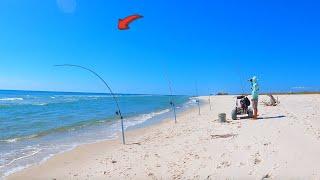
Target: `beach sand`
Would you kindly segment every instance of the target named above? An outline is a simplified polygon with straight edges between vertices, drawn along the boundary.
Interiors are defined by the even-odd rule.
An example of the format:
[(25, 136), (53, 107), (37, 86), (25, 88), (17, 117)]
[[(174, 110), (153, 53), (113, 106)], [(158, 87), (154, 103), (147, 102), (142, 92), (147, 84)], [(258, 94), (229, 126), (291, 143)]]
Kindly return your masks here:
[[(39, 165), (33, 166), (11, 175), (7, 179), (131, 179), (261, 179), (265, 178), (276, 179), (320, 179), (320, 95), (279, 95), (280, 105), (275, 107), (266, 107), (260, 104), (260, 110), (259, 114), (262, 119), (257, 120), (243, 119), (236, 121), (230, 121), (230, 112), (234, 106), (235, 100), (233, 96), (211, 96), (212, 108), (211, 112), (208, 104), (202, 104), (201, 113), (199, 117), (197, 108), (189, 110), (179, 115), (177, 125), (171, 120), (146, 128), (133, 131), (127, 133), (127, 145), (122, 145), (121, 140), (107, 141), (99, 143), (81, 146), (71, 151), (60, 154)], [(228, 123), (221, 123), (217, 121), (219, 113), (227, 113)], [(201, 97), (204, 101), (208, 102), (208, 97)], [(267, 99), (263, 95), (260, 100)]]

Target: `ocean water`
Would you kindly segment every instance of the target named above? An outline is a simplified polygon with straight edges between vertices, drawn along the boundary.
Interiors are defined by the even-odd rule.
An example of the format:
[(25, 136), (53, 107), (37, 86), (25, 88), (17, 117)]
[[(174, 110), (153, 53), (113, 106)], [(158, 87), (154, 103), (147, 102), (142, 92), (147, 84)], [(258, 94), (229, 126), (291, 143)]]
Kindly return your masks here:
[[(98, 142), (104, 140), (117, 138), (118, 134), (121, 129), (119, 120), (115, 115), (116, 110), (114, 101), (111, 96), (107, 94), (85, 93), (45, 92), (23, 91), (6, 91), (2, 90), (0, 93), (0, 178), (33, 164), (41, 162), (58, 153), (72, 149), (81, 144)], [(171, 97), (158, 95), (130, 95), (122, 94), (117, 96), (124, 118), (124, 125), (126, 129), (150, 125), (172, 115), (169, 102)], [(185, 96), (174, 96), (178, 112), (195, 105), (195, 101), (191, 97)]]

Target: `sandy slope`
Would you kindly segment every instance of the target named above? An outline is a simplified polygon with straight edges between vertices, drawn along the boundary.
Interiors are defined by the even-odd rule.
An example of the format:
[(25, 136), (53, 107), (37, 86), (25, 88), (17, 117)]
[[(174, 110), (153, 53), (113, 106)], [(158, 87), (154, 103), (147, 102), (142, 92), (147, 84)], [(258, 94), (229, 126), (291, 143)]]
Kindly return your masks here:
[(256, 121), (245, 119), (222, 124), (216, 121), (218, 113), (225, 111), (230, 119), (229, 113), (234, 105), (233, 97), (227, 96), (212, 97), (213, 108), (211, 112), (208, 105), (203, 105), (200, 117), (196, 108), (178, 116), (178, 124), (174, 124), (172, 120), (162, 124), (127, 134), (128, 138), (128, 145), (122, 146), (119, 141), (109, 141), (96, 144), (82, 146), (72, 151), (54, 157), (42, 165), (32, 167), (12, 175), (7, 179), (227, 179), (261, 179), (266, 176), (275, 179), (320, 179), (320, 95), (283, 95), (279, 97), (281, 104), (277, 107), (266, 107), (260, 106), (260, 117), (264, 118)]

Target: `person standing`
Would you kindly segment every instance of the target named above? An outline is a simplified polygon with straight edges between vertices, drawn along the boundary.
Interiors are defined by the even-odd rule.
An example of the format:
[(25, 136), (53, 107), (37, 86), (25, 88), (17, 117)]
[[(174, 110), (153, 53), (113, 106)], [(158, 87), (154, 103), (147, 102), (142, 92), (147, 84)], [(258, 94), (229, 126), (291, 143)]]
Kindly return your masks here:
[(256, 76), (254, 76), (254, 77), (250, 79), (252, 92), (252, 104), (254, 112), (253, 119), (257, 119), (258, 117), (258, 106), (259, 92), (259, 88), (258, 81)]

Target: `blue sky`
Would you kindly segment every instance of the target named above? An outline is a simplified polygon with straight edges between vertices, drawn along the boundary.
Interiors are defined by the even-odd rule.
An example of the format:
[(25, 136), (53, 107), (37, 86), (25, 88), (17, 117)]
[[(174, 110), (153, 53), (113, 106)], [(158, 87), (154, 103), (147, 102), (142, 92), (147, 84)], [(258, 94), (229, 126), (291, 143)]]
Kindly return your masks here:
[[(82, 70), (66, 68), (56, 68), (51, 65), (58, 64), (71, 63), (86, 66), (100, 73), (116, 92), (131, 93), (153, 93), (168, 94), (168, 89), (164, 74), (171, 78), (175, 94), (195, 94), (195, 84), (198, 84), (200, 94), (219, 91), (233, 92), (250, 92), (249, 83), (245, 80), (254, 75), (258, 76), (262, 91), (320, 90), (320, 21), (320, 3), (316, 1), (283, 1), (279, 0), (259, 1), (255, 0), (247, 1), (228, 0), (223, 1), (195, 0), (160, 0), (155, 1), (145, 0), (110, 0), (106, 1), (98, 0), (27, 0), (11, 0), (9, 1), (0, 1), (0, 89), (72, 91), (104, 92), (105, 88), (95, 77)], [(145, 17), (133, 23), (129, 31), (117, 31), (117, 20), (135, 12)], [(77, 6), (67, 6), (74, 1)]]

